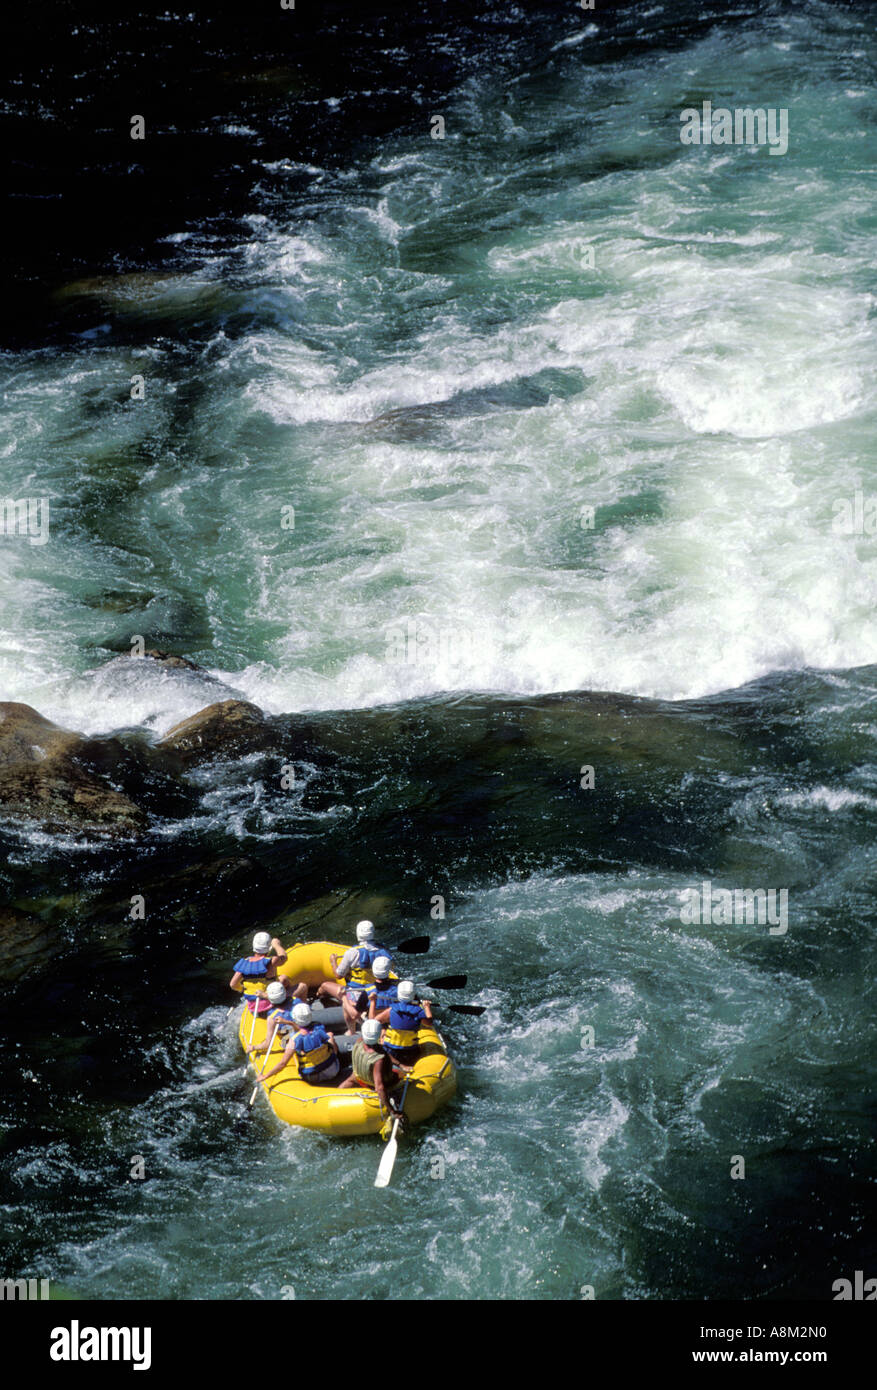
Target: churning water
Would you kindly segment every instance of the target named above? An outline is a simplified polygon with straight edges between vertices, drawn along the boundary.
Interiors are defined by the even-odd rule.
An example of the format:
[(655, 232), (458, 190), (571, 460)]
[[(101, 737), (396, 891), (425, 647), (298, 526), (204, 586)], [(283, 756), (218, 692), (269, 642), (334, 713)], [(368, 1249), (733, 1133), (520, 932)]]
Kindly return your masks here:
[[(256, 164), (247, 206), (231, 235), (194, 216), (169, 226), (161, 265), (82, 276), (55, 291), (65, 330), (2, 355), (2, 493), (48, 500), (49, 539), (0, 536), (0, 692), (84, 733), (166, 729), (215, 700), (237, 695), (275, 714), (310, 713), (368, 746), (346, 795), (276, 808), (245, 761), (205, 775), (197, 815), (158, 827), (131, 862), (190, 856), (195, 876), (228, 853), (252, 856), (251, 899), (270, 881), (298, 902), (345, 885), (385, 894), (388, 920), (434, 933), (427, 976), (465, 969), (484, 1018), (443, 1020), (461, 1074), (459, 1100), (410, 1140), (389, 1193), (372, 1191), (377, 1149), (282, 1129), (265, 1110), (244, 1121), (247, 1086), (221, 987), (243, 938), (232, 921), (214, 939), (195, 899), (181, 938), (172, 913), (115, 943), (101, 894), (138, 892), (117, 851), (9, 830), (4, 886), (18, 904), (56, 904), (56, 996), (46, 1015), (13, 1006), (13, 1084), (6, 1097), (3, 1226), (19, 1265), (90, 1297), (577, 1298), (588, 1284), (603, 1298), (823, 1296), (862, 1256), (869, 1128), (864, 1101), (873, 1036), (874, 829), (877, 825), (877, 542), (868, 528), (837, 525), (845, 506), (877, 486), (873, 34), (866, 5), (598, 7), (537, 7), (487, 27), (441, 102), (445, 138), (431, 139), (428, 110), (330, 160), (258, 154), (280, 87), (252, 79), (240, 124), (226, 115), (229, 165), (239, 140)], [(788, 109), (789, 147), (684, 145), (679, 112), (703, 103)], [(736, 923), (681, 924), (682, 894), (703, 881), (790, 890), (789, 931)], [(574, 690), (647, 697), (606, 733), (572, 701), (537, 698)], [(340, 73), (312, 102), (354, 128), (367, 98)], [(135, 638), (191, 657), (204, 671), (172, 672), (127, 655)], [(114, 1016), (113, 991), (132, 999), (139, 976), (161, 1006), (139, 999), (132, 1024)], [(406, 702), (377, 733), (369, 712)], [(448, 896), (447, 918), (428, 921), (432, 894)], [(314, 754), (306, 778), (319, 790), (327, 774)], [(746, 1181), (729, 1180), (733, 1154), (746, 1156)], [(419, 31), (412, 20), (409, 60), (415, 88)], [(595, 766), (595, 790), (578, 786), (580, 765)], [(406, 749), (429, 746), (413, 773)], [(148, 1177), (127, 1180), (138, 1153)]]

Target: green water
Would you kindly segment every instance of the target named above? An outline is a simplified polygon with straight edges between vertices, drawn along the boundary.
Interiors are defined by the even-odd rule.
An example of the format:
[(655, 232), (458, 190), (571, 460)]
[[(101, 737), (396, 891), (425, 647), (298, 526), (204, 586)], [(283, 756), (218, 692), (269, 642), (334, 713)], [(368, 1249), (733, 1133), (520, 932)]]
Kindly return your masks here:
[[(12, 1078), (4, 1101), (2, 1225), (7, 1264), (91, 1298), (543, 1298), (618, 1298), (829, 1297), (832, 1281), (864, 1266), (872, 1083), (877, 557), (873, 535), (838, 531), (837, 505), (874, 486), (873, 36), (865, 7), (807, 3), (729, 14), (690, 7), (522, 18), (516, 47), (485, 45), (444, 103), (445, 140), (404, 124), (346, 163), (263, 160), (246, 219), (217, 250), (211, 223), (180, 225), (172, 264), (82, 277), (56, 299), (69, 334), (3, 357), (2, 495), (50, 499), (50, 543), (0, 537), (1, 692), (80, 732), (158, 734), (213, 701), (236, 695), (284, 716), (303, 782), (293, 799), (279, 796), (271, 758), (253, 755), (191, 774), (183, 811), (161, 813), (140, 845), (101, 847), (4, 826), (4, 899), (51, 921), (58, 947), (44, 1019), (13, 991), (6, 1037)], [(254, 929), (343, 892), (374, 894), (381, 927), (434, 937), (423, 977), (464, 970), (485, 1016), (442, 1021), (461, 1079), (457, 1100), (405, 1143), (391, 1190), (374, 1191), (375, 1142), (336, 1143), (282, 1127), (260, 1104), (250, 1116), (235, 1021), (225, 1019), (227, 968)], [(682, 146), (678, 113), (703, 102), (788, 108), (790, 150)], [(679, 921), (684, 892), (706, 879), (727, 888), (789, 890), (789, 929)], [(136, 635), (205, 668), (171, 672), (128, 655)], [(126, 922), (127, 901), (145, 890), (152, 908), (143, 928)], [(122, 1000), (127, 1022), (115, 1037), (108, 998)], [(620, 692), (603, 703), (577, 702), (568, 691)], [(227, 890), (210, 877), (219, 862), (234, 862)], [(132, 1155), (145, 1157), (146, 1180), (129, 1180)], [(433, 894), (447, 898), (447, 917), (428, 918)], [(247, 119), (268, 119), (264, 85)], [(359, 912), (329, 917), (349, 937)], [(594, 791), (579, 786), (582, 765), (595, 766)]]

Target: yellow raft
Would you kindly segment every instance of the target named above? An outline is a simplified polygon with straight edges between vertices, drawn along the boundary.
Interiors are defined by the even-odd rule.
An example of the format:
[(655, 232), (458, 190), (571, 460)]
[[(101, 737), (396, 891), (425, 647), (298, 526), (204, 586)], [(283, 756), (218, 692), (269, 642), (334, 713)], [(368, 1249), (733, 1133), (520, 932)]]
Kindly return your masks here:
[[(386, 1119), (375, 1091), (357, 1087), (340, 1090), (336, 1087), (315, 1085), (300, 1079), (297, 1060), (294, 1056), (289, 1064), (262, 1088), (277, 1116), (285, 1122), (336, 1136), (355, 1136), (378, 1132)], [(449, 1101), (456, 1091), (456, 1072), (442, 1039), (435, 1028), (421, 1026), (419, 1033), (420, 1055), (411, 1072), (404, 1107), (404, 1115), (411, 1122), (418, 1123), (431, 1117), (434, 1112)], [(333, 953), (340, 959), (348, 947), (328, 942), (293, 945), (284, 965), (278, 968), (278, 974), (316, 986), (324, 980), (334, 978), (329, 958)], [(239, 1025), (241, 1043), (263, 1044), (266, 1039), (266, 1024), (261, 1015), (254, 1021), (251, 1012), (244, 1008)], [(270, 1070), (285, 1049), (279, 1040), (275, 1038), (268, 1063), (263, 1052), (254, 1055), (255, 1070)], [(401, 1086), (394, 1094), (401, 1099)]]

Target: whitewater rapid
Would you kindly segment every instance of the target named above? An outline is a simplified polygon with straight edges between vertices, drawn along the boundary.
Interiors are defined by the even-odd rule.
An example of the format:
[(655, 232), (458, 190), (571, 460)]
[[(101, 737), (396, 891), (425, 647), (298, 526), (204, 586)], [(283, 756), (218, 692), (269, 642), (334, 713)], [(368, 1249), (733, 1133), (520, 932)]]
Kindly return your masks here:
[[(801, 19), (772, 15), (766, 27), (714, 33), (679, 52), (645, 54), (632, 64), (581, 67), (575, 34), (558, 47), (551, 81), (535, 72), (504, 88), (487, 73), (463, 87), (448, 107), (445, 141), (387, 137), (364, 170), (291, 169), (311, 182), (293, 217), (276, 193), (248, 217), (238, 247), (216, 255), (207, 236), (178, 232), (185, 259), (176, 273), (112, 277), (79, 288), (94, 317), (77, 342), (2, 362), (6, 408), (0, 449), (6, 495), (51, 498), (51, 544), (0, 537), (0, 683), (6, 695), (89, 732), (143, 723), (160, 731), (203, 705), (206, 693), (242, 695), (272, 712), (373, 706), (463, 689), (517, 694), (595, 688), (678, 700), (739, 687), (772, 671), (860, 666), (877, 660), (877, 554), (873, 534), (842, 534), (836, 509), (874, 482), (874, 229), (863, 179), (863, 48), (845, 53), (846, 81), (830, 44), (801, 69)], [(698, 149), (679, 143), (678, 94), (693, 79), (722, 93), (730, 43), (742, 87), (790, 83), (790, 152), (780, 159), (753, 147)], [(195, 657), (216, 680), (169, 679), (130, 662), (104, 663), (136, 639)], [(136, 372), (147, 382), (144, 401), (127, 398)]]

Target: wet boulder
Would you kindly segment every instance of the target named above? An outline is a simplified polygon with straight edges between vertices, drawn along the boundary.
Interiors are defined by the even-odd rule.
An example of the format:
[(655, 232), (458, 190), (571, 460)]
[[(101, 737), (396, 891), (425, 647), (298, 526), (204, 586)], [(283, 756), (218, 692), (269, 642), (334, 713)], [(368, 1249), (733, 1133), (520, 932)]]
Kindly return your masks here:
[(184, 762), (195, 763), (221, 757), (239, 757), (251, 752), (269, 748), (280, 738), (274, 722), (256, 706), (248, 702), (230, 699), (211, 704), (170, 729), (157, 744), (158, 748), (174, 751)]
[(111, 781), (88, 766), (90, 741), (73, 732), (58, 727), (27, 705), (5, 702), (0, 703), (0, 812), (10, 819), (34, 821), (47, 830), (132, 836), (144, 828), (147, 814)]
[(150, 649), (145, 652), (145, 656), (158, 662), (166, 668), (171, 669), (184, 669), (207, 674), (201, 666), (184, 657), (156, 649)]

